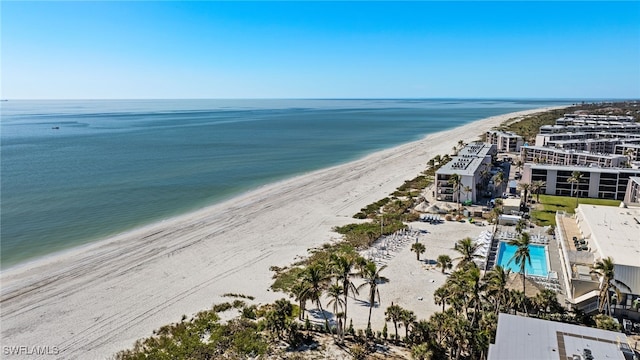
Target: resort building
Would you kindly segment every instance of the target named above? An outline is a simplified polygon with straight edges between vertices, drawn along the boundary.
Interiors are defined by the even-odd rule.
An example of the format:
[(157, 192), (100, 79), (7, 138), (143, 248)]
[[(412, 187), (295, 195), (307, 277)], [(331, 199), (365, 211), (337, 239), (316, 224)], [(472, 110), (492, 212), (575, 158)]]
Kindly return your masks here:
[(620, 167), (627, 163), (628, 159), (625, 155), (617, 155), (598, 153), (593, 153), (586, 151), (569, 150), (549, 147), (529, 146), (523, 146), (520, 151), (522, 163), (538, 163), (554, 165), (565, 165), (570, 166), (574, 165), (606, 167)]
[(632, 116), (599, 115), (584, 114), (564, 114), (563, 117), (556, 120), (556, 125), (593, 125), (598, 124), (621, 123), (631, 123), (635, 122), (635, 118)]
[(613, 153), (616, 145), (626, 143), (640, 143), (640, 134), (612, 133), (604, 132), (594, 133), (577, 132), (573, 133), (563, 133), (541, 134), (536, 135), (535, 146), (540, 146), (557, 148), (575, 150), (582, 150), (592, 152)]
[[(571, 166), (525, 163), (523, 170), (522, 181), (526, 183), (530, 183), (540, 180), (545, 181), (545, 185), (540, 192), (548, 195), (573, 196), (578, 192), (579, 197), (585, 197), (607, 199), (624, 200), (628, 182), (630, 177), (636, 177), (640, 176), (640, 169), (636, 168), (603, 168), (587, 166)], [(567, 180), (571, 178), (574, 171), (579, 171), (582, 175), (582, 180), (577, 184), (572, 184)]]
[(539, 134), (546, 134), (569, 133), (597, 133), (601, 132), (614, 133), (623, 133), (640, 134), (640, 124), (634, 122), (632, 123), (615, 123), (602, 124), (569, 125), (544, 125), (540, 127)]
[[(436, 171), (436, 198), (441, 201), (458, 202), (458, 194), (453, 184), (449, 182), (453, 174), (460, 176), (460, 202), (470, 201), (475, 202), (478, 198), (478, 188), (482, 186), (485, 179), (482, 178), (481, 174), (484, 169), (490, 169), (493, 159), (497, 153), (495, 145), (484, 143), (470, 143), (460, 150), (457, 156), (452, 157), (452, 160)], [(472, 191), (463, 191), (468, 187)]]
[(625, 334), (617, 332), (552, 321), (501, 313), (498, 317), (497, 329), (495, 343), (489, 345), (487, 360), (511, 360), (515, 359), (524, 360), (530, 359), (535, 360), (545, 359), (549, 360), (606, 359), (634, 360), (634, 353)]
[(556, 213), (556, 238), (558, 242), (565, 282), (567, 303), (589, 314), (598, 312), (599, 298), (602, 281), (597, 275), (591, 272), (596, 262), (609, 257), (613, 260), (615, 279), (629, 286), (629, 288), (618, 286), (622, 296), (618, 298), (614, 291), (610, 293), (613, 317), (626, 318), (636, 321), (640, 320), (640, 236), (640, 208), (630, 208), (579, 204), (574, 216), (561, 213)]
[(516, 152), (520, 151), (520, 147), (523, 145), (524, 141), (522, 137), (512, 132), (509, 132), (494, 130), (486, 132), (486, 141), (491, 144), (496, 146), (497, 152)]
[(614, 145), (614, 153), (619, 155), (623, 155), (631, 161), (640, 161), (640, 137), (635, 141), (627, 142)]
[(627, 186), (624, 199), (624, 203), (628, 205), (635, 206), (640, 206), (640, 177), (630, 177)]

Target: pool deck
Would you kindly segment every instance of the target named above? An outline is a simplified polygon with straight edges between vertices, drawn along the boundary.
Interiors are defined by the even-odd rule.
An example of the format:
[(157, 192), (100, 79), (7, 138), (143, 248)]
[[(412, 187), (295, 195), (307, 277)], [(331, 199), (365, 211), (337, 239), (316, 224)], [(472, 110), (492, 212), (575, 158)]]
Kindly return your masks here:
[[(556, 292), (558, 301), (565, 306), (567, 290), (564, 285), (565, 283), (564, 275), (560, 258), (561, 254), (561, 248), (557, 238), (553, 236), (548, 236), (549, 241), (547, 245), (535, 244), (532, 245), (539, 245), (547, 247), (546, 252), (548, 254), (547, 259), (547, 271), (556, 273), (560, 285), (562, 290), (560, 292)], [(513, 228), (511, 227), (499, 226), (498, 230), (499, 232), (504, 231), (510, 232)], [(531, 234), (537, 234), (543, 230), (539, 227), (535, 227), (530, 229)], [(499, 250), (500, 246), (498, 241), (498, 253), (495, 258), (495, 264), (497, 264), (500, 255)], [(570, 229), (576, 231), (579, 235), (579, 231), (576, 225), (576, 229)], [(571, 231), (572, 235), (575, 232)]]
[(550, 240), (548, 246), (548, 250), (549, 260), (551, 268), (550, 271), (554, 271), (558, 276), (558, 280), (563, 290), (560, 292), (556, 292), (558, 300), (560, 304), (565, 305), (566, 299), (566, 295), (569, 290), (565, 288), (564, 283), (565, 285), (564, 273), (562, 269), (561, 260), (560, 261), (561, 251), (560, 245), (557, 239), (558, 238), (550, 236)]

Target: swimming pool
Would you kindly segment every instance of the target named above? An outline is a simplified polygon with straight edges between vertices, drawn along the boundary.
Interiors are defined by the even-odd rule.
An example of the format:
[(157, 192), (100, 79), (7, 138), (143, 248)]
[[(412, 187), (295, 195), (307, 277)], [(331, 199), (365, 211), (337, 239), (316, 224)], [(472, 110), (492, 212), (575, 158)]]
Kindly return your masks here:
[[(529, 249), (531, 261), (532, 264), (526, 263), (526, 275), (532, 275), (545, 277), (548, 275), (547, 260), (547, 256), (545, 246), (539, 245), (529, 245)], [(498, 254), (497, 264), (502, 266), (506, 269), (510, 269), (513, 272), (519, 273), (520, 268), (514, 260), (509, 263), (517, 249), (517, 246), (508, 244), (501, 241)]]

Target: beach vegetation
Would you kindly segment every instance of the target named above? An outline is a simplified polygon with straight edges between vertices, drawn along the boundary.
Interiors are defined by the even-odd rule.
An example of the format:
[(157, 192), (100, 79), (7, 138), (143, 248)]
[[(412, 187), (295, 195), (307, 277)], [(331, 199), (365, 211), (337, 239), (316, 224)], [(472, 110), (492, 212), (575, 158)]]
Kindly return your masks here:
[(400, 220), (386, 218), (387, 214), (385, 214), (385, 222), (376, 221), (356, 224), (348, 224), (343, 226), (335, 227), (333, 230), (343, 235), (344, 241), (355, 248), (360, 249), (365, 249), (372, 245), (380, 236), (392, 234), (408, 227)]
[(259, 322), (241, 317), (233, 319), (225, 323), (221, 323), (217, 310), (234, 308), (232, 304), (222, 306), (215, 306), (210, 310), (200, 312), (191, 319), (164, 326), (154, 332), (153, 336), (136, 341), (132, 349), (124, 350), (117, 353), (114, 358), (121, 360), (138, 359), (177, 359), (238, 358), (255, 357), (267, 354), (269, 350), (269, 338), (260, 329)]
[(616, 331), (618, 332), (622, 330), (622, 325), (612, 317), (608, 315), (604, 314), (599, 314), (594, 317), (596, 328), (611, 331)]
[(253, 296), (241, 294), (231, 293), (226, 293), (221, 296), (223, 297), (229, 297), (242, 298), (252, 300), (253, 300), (256, 298)]

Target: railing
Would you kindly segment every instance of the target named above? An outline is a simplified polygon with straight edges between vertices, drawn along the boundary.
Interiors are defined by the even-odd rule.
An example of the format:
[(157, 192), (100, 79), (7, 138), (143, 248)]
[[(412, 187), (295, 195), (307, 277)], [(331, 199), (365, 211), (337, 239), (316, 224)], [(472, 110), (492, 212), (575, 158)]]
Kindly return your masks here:
[(557, 211), (555, 216), (556, 224), (556, 231), (555, 233), (559, 248), (560, 255), (560, 259), (564, 276), (565, 287), (567, 291), (566, 295), (567, 299), (572, 300), (573, 298), (573, 294), (570, 282), (570, 278), (572, 274), (570, 262), (569, 264), (568, 260), (569, 258), (567, 249), (566, 248), (566, 241), (567, 237), (563, 222), (561, 221), (561, 217), (566, 217), (566, 212), (562, 211)]

